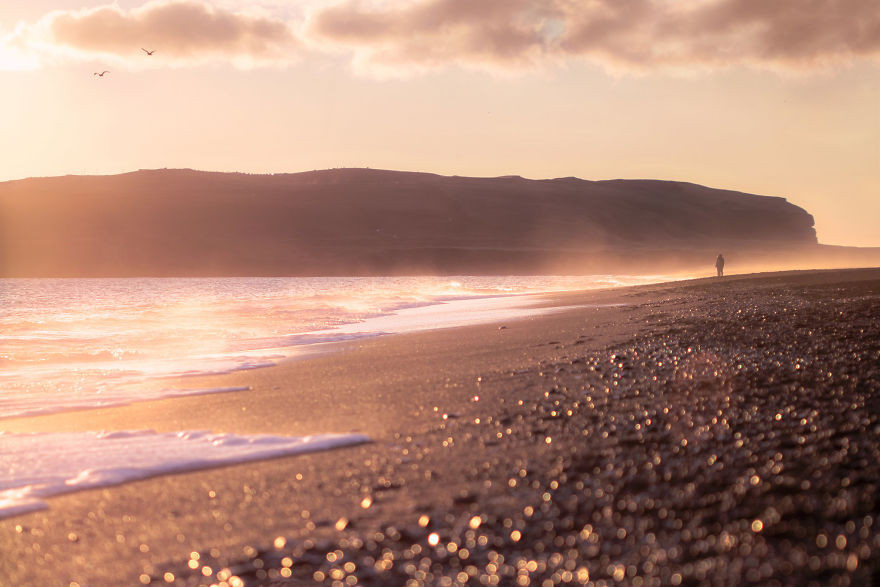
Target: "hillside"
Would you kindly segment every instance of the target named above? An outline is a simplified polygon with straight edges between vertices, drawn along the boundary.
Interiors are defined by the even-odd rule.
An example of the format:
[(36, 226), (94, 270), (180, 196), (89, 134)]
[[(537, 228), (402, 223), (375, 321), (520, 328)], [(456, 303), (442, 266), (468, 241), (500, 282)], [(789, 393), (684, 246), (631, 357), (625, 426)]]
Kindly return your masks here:
[(146, 170), (111, 176), (71, 176), (0, 182), (0, 276), (242, 275), (338, 275), (342, 274), (584, 272), (663, 267), (678, 261), (710, 264), (717, 250), (770, 251), (817, 247), (812, 215), (782, 198), (754, 195), (676, 182), (645, 180), (588, 181), (574, 178), (529, 180), (518, 177), (474, 178), (363, 169), (340, 169), (291, 174), (256, 175), (175, 170)]

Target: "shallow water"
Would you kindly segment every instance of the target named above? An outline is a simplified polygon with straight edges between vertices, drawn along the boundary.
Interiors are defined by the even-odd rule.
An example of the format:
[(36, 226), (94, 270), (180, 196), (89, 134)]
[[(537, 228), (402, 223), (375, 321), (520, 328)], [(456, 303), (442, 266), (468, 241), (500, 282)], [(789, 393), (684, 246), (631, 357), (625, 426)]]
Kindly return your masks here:
[[(525, 294), (660, 281), (659, 276), (514, 277), (400, 278), (154, 278), (114, 279), (0, 279), (0, 418), (105, 406), (183, 394), (188, 390), (168, 389), (160, 379), (172, 376), (195, 375), (261, 367), (315, 349), (315, 344), (382, 333), (459, 325), (537, 313), (528, 307), (534, 300)], [(134, 385), (155, 379), (155, 385)]]

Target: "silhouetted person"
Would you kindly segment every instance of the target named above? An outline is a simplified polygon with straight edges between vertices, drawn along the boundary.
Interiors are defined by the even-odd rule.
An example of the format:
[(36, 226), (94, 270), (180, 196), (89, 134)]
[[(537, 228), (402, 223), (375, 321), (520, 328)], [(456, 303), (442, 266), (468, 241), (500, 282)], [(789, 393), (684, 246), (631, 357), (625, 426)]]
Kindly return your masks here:
[(723, 277), (723, 270), (725, 262), (723, 255), (719, 253), (716, 259), (715, 266), (717, 270), (718, 277)]

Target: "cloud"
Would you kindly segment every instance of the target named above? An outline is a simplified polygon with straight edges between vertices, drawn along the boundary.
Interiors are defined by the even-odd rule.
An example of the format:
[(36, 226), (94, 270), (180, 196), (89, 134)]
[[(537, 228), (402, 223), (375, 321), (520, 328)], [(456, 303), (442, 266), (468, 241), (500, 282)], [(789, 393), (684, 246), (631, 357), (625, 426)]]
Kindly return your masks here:
[(349, 48), (357, 62), (375, 67), (421, 68), (443, 66), (514, 69), (541, 66), (550, 61), (586, 60), (614, 69), (647, 70), (658, 68), (718, 67), (740, 65), (763, 68), (811, 69), (863, 59), (880, 59), (880, 13), (875, 0), (671, 0), (422, 0), (368, 4), (361, 0), (348, 0), (313, 13), (308, 24), (308, 34), (329, 44)]
[(352, 60), (357, 70), (400, 75), (437, 68), (467, 68), (518, 73), (571, 62), (590, 62), (614, 71), (701, 70), (732, 66), (811, 71), (862, 60), (880, 60), (880, 13), (875, 0), (342, 0), (328, 6), (326, 0), (153, 0), (129, 11), (112, 4), (83, 10), (52, 12), (35, 23), (22, 25), (0, 40), (0, 69), (34, 67), (38, 57), (44, 61), (73, 58), (131, 60), (141, 47), (158, 49), (155, 56), (138, 62), (141, 66), (198, 64), (212, 61), (229, 62), (242, 66), (287, 65), (305, 56), (320, 59), (333, 55)]
[(143, 47), (157, 49), (149, 64), (187, 65), (213, 61), (229, 61), (239, 65), (268, 64), (286, 64), (296, 59), (302, 46), (294, 31), (286, 21), (259, 13), (242, 13), (219, 7), (200, 0), (154, 0), (127, 12), (114, 4), (76, 11), (57, 11), (49, 14), (33, 25), (19, 28), (16, 34), (18, 44), (27, 43), (33, 51), (57, 57), (61, 54), (81, 58), (129, 58)]
[(548, 52), (547, 15), (548, 3), (534, 0), (434, 0), (404, 4), (402, 8), (371, 8), (356, 0), (350, 0), (313, 13), (306, 28), (310, 37), (332, 46), (353, 49), (356, 61), (372, 66), (411, 67), (433, 67), (455, 65), (476, 66), (529, 67), (543, 61)]
[(689, 4), (651, 0), (641, 0), (632, 2), (590, 2), (587, 7), (602, 7), (598, 10), (571, 8), (566, 14), (569, 25), (562, 48), (566, 52), (634, 67), (747, 65), (761, 67), (812, 68), (864, 58), (877, 59), (880, 55), (880, 13), (874, 0), (715, 0)]

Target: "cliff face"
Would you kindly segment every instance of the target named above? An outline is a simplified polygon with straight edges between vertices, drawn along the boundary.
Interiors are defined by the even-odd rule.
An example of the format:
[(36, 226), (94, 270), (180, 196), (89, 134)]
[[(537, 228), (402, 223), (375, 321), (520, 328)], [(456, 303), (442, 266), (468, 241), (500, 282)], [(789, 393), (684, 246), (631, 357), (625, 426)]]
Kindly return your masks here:
[(817, 245), (812, 216), (782, 198), (751, 195), (684, 183), (643, 180), (588, 181), (572, 178), (534, 181), (518, 177), (470, 178), (360, 169), (343, 169), (279, 175), (254, 175), (173, 170), (141, 171), (113, 176), (74, 176), (20, 180), (0, 184), (0, 276), (191, 275), (319, 275), (417, 273), (479, 273), (600, 270), (599, 259), (617, 263), (664, 255), (664, 251), (700, 251)]

